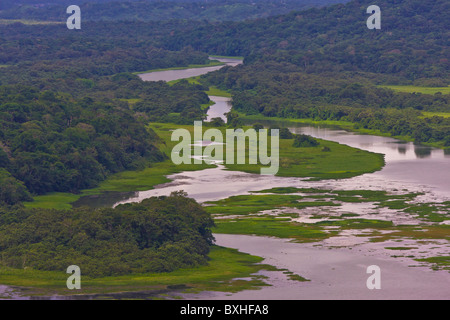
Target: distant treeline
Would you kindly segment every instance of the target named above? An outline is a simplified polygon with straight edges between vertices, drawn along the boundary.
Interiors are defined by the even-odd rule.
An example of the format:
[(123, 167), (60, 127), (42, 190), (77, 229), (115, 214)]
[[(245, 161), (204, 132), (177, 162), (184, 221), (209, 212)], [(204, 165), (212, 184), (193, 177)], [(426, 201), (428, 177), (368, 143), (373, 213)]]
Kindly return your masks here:
[[(450, 112), (448, 95), (427, 95), (398, 93), (374, 86), (375, 84), (400, 83), (444, 86), (449, 84), (449, 45), (445, 43), (449, 2), (444, 0), (379, 1), (383, 17), (381, 30), (368, 30), (366, 26), (368, 0), (361, 0), (320, 9), (316, 8), (265, 19), (220, 23), (180, 20), (149, 22), (116, 21), (112, 22), (85, 22), (81, 30), (68, 30), (65, 25), (26, 25), (19, 23), (0, 25), (0, 158), (1, 178), (0, 199), (11, 204), (35, 194), (57, 191), (76, 191), (94, 186), (112, 173), (143, 167), (150, 162), (163, 160), (162, 155), (154, 146), (159, 137), (145, 127), (149, 121), (188, 123), (205, 117), (205, 105), (210, 101), (204, 92), (210, 84), (232, 91), (234, 108), (245, 113), (284, 117), (351, 121), (362, 127), (414, 138), (417, 142), (433, 142), (443, 146), (450, 145), (448, 120), (441, 117), (422, 119), (420, 111)], [(174, 85), (143, 82), (132, 72), (171, 67), (186, 67), (192, 64), (204, 64), (209, 61), (208, 54), (245, 55), (245, 65), (234, 68), (225, 68), (206, 77), (203, 85), (191, 85), (184, 81)]]
[(367, 7), (373, 3), (369, 0), (359, 0), (323, 8), (315, 8), (263, 19), (219, 23), (215, 22), (178, 20), (151, 22), (124, 21), (104, 22), (85, 22), (81, 30), (67, 30), (65, 24), (55, 25), (24, 26), (19, 23), (0, 26), (2, 37), (2, 47), (0, 51), (0, 64), (10, 65), (28, 61), (52, 59), (67, 62), (68, 58), (79, 64), (86, 59), (100, 66), (114, 60), (109, 66), (111, 71), (122, 72), (137, 69), (145, 70), (146, 53), (151, 47), (177, 52), (189, 47), (196, 51), (229, 56), (246, 56), (246, 63), (277, 61), (296, 65), (300, 71), (308, 73), (337, 72), (349, 71), (367, 73), (369, 77), (378, 74), (391, 75), (401, 79), (411, 81), (430, 78), (443, 79), (445, 84), (449, 82), (449, 58), (450, 54), (446, 31), (450, 5), (447, 0), (409, 0), (405, 1), (381, 0), (377, 3), (382, 9), (382, 30), (370, 30), (366, 27)]
[[(296, 10), (345, 2), (349, 0), (260, 0), (256, 1), (250, 0), (143, 0), (138, 1), (98, 0), (86, 0), (79, 4), (83, 15), (83, 19), (87, 21), (109, 21), (114, 20), (129, 21), (161, 21), (177, 19), (191, 20), (226, 21), (233, 21), (262, 18), (287, 13)], [(13, 19), (28, 19), (37, 20), (64, 21), (67, 17), (66, 10), (67, 6), (73, 4), (73, 1), (53, 1), (47, 0), (45, 4), (40, 4), (41, 0), (29, 0), (17, 1), (3, 0), (0, 9), (8, 9), (0, 14), (0, 18)]]
[(377, 130), (396, 136), (409, 136), (417, 142), (437, 143), (445, 147), (450, 147), (450, 118), (437, 117), (427, 118), (422, 118), (422, 111), (435, 112), (450, 112), (450, 95), (436, 94), (430, 95), (411, 93), (401, 93), (372, 85), (364, 79), (358, 82), (358, 75), (340, 74), (308, 74), (298, 71), (296, 66), (284, 63), (265, 63), (254, 64), (237, 68), (225, 68), (204, 77), (208, 82), (233, 92), (233, 109), (248, 114), (261, 114), (268, 117), (303, 118), (318, 120), (329, 120), (348, 121), (356, 123), (358, 127)]

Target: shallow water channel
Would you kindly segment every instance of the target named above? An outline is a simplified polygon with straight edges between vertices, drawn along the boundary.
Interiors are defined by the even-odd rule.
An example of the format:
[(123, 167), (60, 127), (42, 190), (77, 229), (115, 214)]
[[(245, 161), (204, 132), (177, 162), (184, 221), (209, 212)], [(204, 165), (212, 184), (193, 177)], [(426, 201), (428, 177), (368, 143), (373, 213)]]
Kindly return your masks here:
[[(398, 242), (370, 242), (360, 234), (348, 231), (323, 241), (312, 243), (293, 243), (288, 240), (257, 236), (216, 234), (216, 244), (266, 258), (263, 263), (287, 269), (310, 280), (306, 282), (291, 281), (281, 272), (263, 272), (271, 286), (260, 289), (230, 294), (211, 292), (185, 296), (192, 299), (378, 299), (450, 299), (450, 273), (446, 271), (432, 271), (428, 266), (420, 264), (406, 255), (394, 257), (385, 247), (398, 246)], [(148, 191), (138, 192), (132, 197), (115, 204), (139, 201), (152, 196), (169, 195), (172, 191), (183, 190), (200, 202), (217, 200), (254, 191), (276, 187), (323, 188), (329, 190), (384, 190), (392, 192), (420, 192), (425, 193), (416, 200), (426, 202), (441, 202), (450, 200), (450, 156), (442, 150), (419, 145), (390, 138), (353, 133), (335, 128), (285, 123), (294, 133), (302, 133), (369, 151), (384, 154), (386, 166), (380, 171), (342, 180), (308, 181), (298, 178), (272, 177), (225, 170), (222, 166), (200, 171), (175, 174), (169, 177), (173, 181)], [(414, 256), (450, 255), (450, 244), (444, 240), (419, 243), (413, 239), (402, 239), (402, 245), (414, 245), (417, 249), (407, 253)], [(366, 282), (368, 278), (367, 269), (372, 264), (380, 267), (382, 277), (380, 290), (368, 290)], [(377, 213), (385, 219), (403, 224), (418, 224), (417, 219), (401, 216), (394, 210), (381, 210)], [(209, 109), (209, 118), (219, 116), (228, 110), (227, 98), (222, 98)], [(356, 203), (343, 206), (338, 210), (357, 213), (364, 217), (364, 211), (374, 210), (368, 204)]]
[[(409, 257), (450, 256), (450, 243), (445, 240), (418, 241), (411, 239), (382, 242), (370, 242), (368, 237), (364, 237), (364, 231), (346, 231), (335, 237), (312, 243), (294, 243), (284, 239), (257, 236), (216, 234), (216, 245), (235, 248), (243, 252), (263, 257), (263, 263), (286, 269), (309, 280), (305, 282), (291, 280), (282, 272), (262, 272), (271, 286), (232, 294), (209, 292), (184, 296), (190, 299), (281, 299), (285, 300), (308, 299), (450, 299), (450, 273), (446, 271), (433, 271), (429, 266), (421, 264)], [(303, 125), (284, 124), (296, 133), (302, 133), (369, 151), (384, 154), (386, 163), (382, 170), (352, 178), (339, 180), (309, 181), (302, 178), (275, 177), (225, 170), (224, 166), (199, 171), (185, 172), (168, 176), (173, 181), (147, 191), (119, 194), (109, 194), (98, 197), (81, 199), (83, 205), (100, 206), (105, 203), (109, 206), (141, 201), (149, 197), (167, 195), (174, 191), (184, 190), (191, 197), (201, 202), (218, 200), (237, 195), (248, 194), (255, 191), (277, 187), (322, 188), (328, 190), (383, 190), (391, 192), (421, 192), (425, 194), (417, 197), (417, 201), (437, 203), (450, 200), (450, 155), (445, 154), (443, 150), (416, 145), (391, 138), (352, 133), (337, 128)], [(357, 213), (363, 218), (377, 210), (377, 219), (383, 219), (402, 224), (421, 224), (416, 218), (402, 215), (397, 210), (375, 209), (368, 203), (345, 203), (340, 207), (334, 208), (335, 212)], [(174, 70), (140, 75), (142, 79), (149, 81), (167, 81), (195, 76), (221, 68), (211, 67), (185, 70)], [(369, 290), (365, 284), (369, 276), (366, 271), (369, 265), (378, 265), (381, 270), (381, 290)], [(208, 119), (221, 116), (230, 110), (229, 98), (210, 97), (217, 103), (209, 108)], [(398, 246), (400, 242), (417, 248), (406, 255), (393, 257), (393, 252), (384, 248)], [(314, 211), (299, 212), (299, 221), (306, 223)], [(236, 65), (240, 62), (224, 60), (228, 65)]]

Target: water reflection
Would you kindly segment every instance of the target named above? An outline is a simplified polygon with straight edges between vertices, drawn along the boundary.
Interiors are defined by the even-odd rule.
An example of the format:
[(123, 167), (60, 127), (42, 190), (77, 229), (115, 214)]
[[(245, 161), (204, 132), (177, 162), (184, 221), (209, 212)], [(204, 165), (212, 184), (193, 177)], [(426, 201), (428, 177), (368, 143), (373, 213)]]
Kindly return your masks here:
[(106, 192), (101, 194), (95, 195), (86, 196), (82, 197), (72, 204), (73, 208), (77, 208), (86, 206), (92, 208), (98, 208), (113, 207), (115, 203), (131, 198), (136, 197), (139, 192)]
[(432, 153), (432, 148), (418, 145), (415, 145), (414, 147), (414, 151), (417, 157), (417, 158), (422, 159), (431, 157)]
[(227, 122), (227, 118), (225, 114), (231, 111), (232, 106), (231, 103), (231, 99), (226, 97), (210, 96), (209, 95), (210, 100), (214, 102), (214, 105), (210, 106), (210, 107), (207, 113), (207, 117), (206, 122), (210, 122), (213, 118), (222, 118), (225, 122), (226, 123)]
[(406, 146), (402, 145), (398, 145), (397, 151), (398, 149), (399, 154), (401, 154), (405, 155), (407, 151), (407, 150)]
[(169, 70), (159, 71), (141, 74), (139, 76), (142, 80), (147, 81), (172, 81), (181, 79), (185, 79), (202, 75), (211, 72), (216, 71), (226, 66), (231, 66), (233, 67), (243, 63), (243, 61), (239, 59), (223, 58), (216, 58), (210, 57), (211, 60), (217, 60), (221, 62), (225, 63), (225, 65), (215, 66), (210, 67), (196, 68), (177, 70)]

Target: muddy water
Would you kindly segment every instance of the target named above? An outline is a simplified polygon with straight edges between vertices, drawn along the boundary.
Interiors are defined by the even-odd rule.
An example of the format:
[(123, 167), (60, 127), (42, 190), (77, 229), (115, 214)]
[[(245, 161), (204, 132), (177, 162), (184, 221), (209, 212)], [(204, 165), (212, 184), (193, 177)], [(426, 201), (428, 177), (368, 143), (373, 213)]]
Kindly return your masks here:
[[(216, 245), (234, 248), (247, 253), (263, 257), (265, 263), (290, 270), (312, 281), (298, 282), (289, 279), (281, 272), (267, 272), (261, 274), (268, 277), (267, 282), (272, 285), (261, 289), (229, 294), (210, 292), (184, 296), (189, 299), (232, 299), (236, 300), (257, 299), (265, 300), (342, 299), (450, 299), (450, 275), (448, 271), (432, 271), (428, 265), (419, 263), (413, 259), (450, 255), (450, 243), (446, 240), (418, 241), (406, 239), (377, 243), (369, 242), (370, 238), (363, 236), (365, 232), (369, 234), (371, 230), (346, 230), (338, 236), (312, 244), (291, 243), (285, 240), (264, 237), (216, 234)], [(392, 192), (424, 192), (423, 196), (418, 197), (418, 201), (437, 202), (450, 200), (450, 157), (441, 150), (412, 144), (390, 138), (356, 134), (333, 128), (289, 125), (292, 132), (303, 133), (385, 155), (386, 166), (380, 171), (348, 179), (313, 182), (298, 178), (271, 177), (226, 170), (223, 166), (195, 172), (186, 172), (169, 176), (172, 182), (148, 191), (136, 193), (134, 197), (115, 204), (140, 201), (151, 196), (168, 195), (171, 191), (183, 190), (200, 202), (210, 201), (275, 187), (311, 187), (332, 190), (384, 190)], [(337, 214), (351, 212), (359, 214), (359, 218), (373, 218), (373, 213), (377, 211), (376, 219), (393, 221), (394, 225), (403, 224), (420, 224), (416, 217), (386, 209), (375, 209), (372, 203), (347, 203), (337, 208), (330, 208)], [(381, 268), (381, 290), (368, 290), (366, 283), (368, 278), (367, 267), (375, 264)], [(413, 248), (406, 252), (390, 251), (385, 247), (409, 246)], [(306, 222), (307, 217), (303, 211), (299, 216), (299, 221)], [(310, 210), (320, 210), (325, 208), (313, 208)]]
[[(143, 81), (170, 81), (189, 78), (198, 76), (221, 69), (223, 65), (221, 66), (206, 67), (200, 68), (195, 68), (179, 70), (172, 70), (152, 72), (138, 75)], [(235, 66), (241, 64), (242, 60), (237, 59), (217, 58), (211, 58), (209, 59), (217, 60), (224, 63), (229, 66)]]
[[(263, 275), (269, 276), (268, 283), (272, 285), (258, 290), (244, 291), (232, 294), (228, 294), (213, 292), (205, 292), (199, 295), (186, 295), (185, 298), (193, 299), (276, 300), (283, 300), (334, 299), (338, 300), (385, 299), (450, 299), (450, 278), (447, 272), (442, 271), (438, 272), (430, 270), (417, 264), (413, 267), (408, 260), (394, 259), (387, 255), (380, 254), (377, 249), (378, 244), (366, 244), (355, 247), (337, 248), (331, 248), (314, 244), (303, 244), (293, 243), (280, 239), (240, 235), (215, 235), (219, 244), (265, 258), (263, 262), (281, 268), (285, 268), (311, 281), (301, 282), (290, 280), (283, 274), (269, 272)], [(368, 276), (367, 268), (372, 265), (380, 266), (380, 279), (381, 289), (368, 290), (367, 283)]]
[(209, 96), (210, 100), (214, 102), (214, 105), (211, 106), (208, 111), (206, 121), (208, 122), (212, 120), (210, 119), (217, 118), (221, 118), (226, 122), (227, 122), (227, 118), (226, 118), (225, 114), (231, 111), (232, 106), (231, 103), (230, 98), (214, 96)]
[[(358, 232), (347, 230), (338, 236), (313, 244), (292, 243), (285, 240), (264, 237), (228, 235), (215, 235), (218, 245), (229, 247), (266, 258), (263, 262), (290, 270), (312, 281), (306, 282), (297, 282), (290, 280), (281, 273), (267, 273), (268, 281), (273, 286), (254, 291), (248, 291), (232, 294), (204, 293), (186, 298), (215, 299), (427, 299), (450, 299), (450, 277), (448, 271), (432, 271), (428, 266), (420, 265), (408, 255), (418, 258), (430, 256), (441, 256), (450, 255), (450, 244), (445, 240), (435, 240), (427, 242), (405, 239), (388, 242), (374, 243), (364, 236), (364, 230)], [(173, 191), (183, 190), (200, 202), (219, 199), (274, 187), (316, 187), (331, 190), (353, 190), (357, 189), (382, 190), (393, 192), (424, 192), (424, 196), (419, 197), (419, 201), (450, 201), (450, 156), (439, 149), (416, 145), (390, 138), (352, 133), (333, 128), (278, 123), (294, 132), (308, 134), (314, 137), (333, 141), (364, 150), (384, 154), (386, 162), (383, 170), (348, 179), (311, 182), (304, 179), (272, 177), (229, 171), (221, 167), (194, 172), (187, 172), (169, 176), (174, 181), (158, 187), (154, 190), (139, 193), (127, 200), (119, 201), (115, 204), (139, 201), (148, 197), (169, 194)], [(369, 290), (366, 285), (367, 269), (369, 265), (378, 265), (382, 272), (382, 290)], [(378, 211), (377, 218), (394, 221), (398, 224), (418, 224), (417, 220), (393, 210)], [(363, 215), (373, 212), (373, 204), (357, 204), (346, 204), (335, 210), (353, 212)], [(409, 245), (413, 248), (402, 255), (384, 248), (389, 246), (393, 247)], [(221, 114), (222, 109), (215, 110), (213, 105), (209, 111), (212, 118)], [(304, 214), (298, 217), (303, 222), (308, 221)]]
[(450, 155), (445, 153), (444, 150), (418, 145), (411, 142), (405, 142), (391, 138), (351, 133), (341, 130), (321, 127), (301, 126), (296, 126), (288, 125), (293, 132), (308, 134), (315, 137), (338, 142), (344, 144), (357, 148), (373, 152), (380, 153), (385, 155), (386, 165), (381, 171), (345, 181), (343, 183), (348, 188), (376, 186), (382, 189), (387, 186), (390, 187), (394, 186), (399, 189), (421, 189), (431, 191), (430, 200), (435, 199), (439, 199), (444, 200), (450, 198)]
[[(232, 248), (265, 258), (265, 263), (290, 270), (312, 281), (306, 282), (291, 281), (283, 273), (270, 272), (265, 274), (271, 286), (255, 291), (246, 291), (234, 294), (204, 293), (186, 298), (211, 299), (359, 299), (450, 299), (450, 274), (446, 271), (433, 271), (427, 266), (423, 266), (406, 256), (410, 253), (415, 257), (439, 255), (450, 255), (450, 244), (445, 240), (422, 242), (406, 238), (394, 243), (373, 243), (361, 232), (344, 231), (339, 236), (311, 244), (292, 243), (285, 240), (264, 237), (229, 235), (215, 235), (218, 245)], [(304, 179), (264, 176), (226, 170), (223, 166), (195, 172), (186, 172), (169, 176), (172, 182), (158, 186), (152, 190), (137, 192), (124, 199), (122, 193), (116, 200), (112, 194), (108, 198), (108, 206), (140, 201), (151, 196), (169, 195), (173, 191), (183, 190), (198, 201), (203, 202), (275, 187), (316, 187), (331, 190), (352, 190), (359, 189), (413, 192), (425, 192), (420, 201), (450, 201), (450, 157), (441, 150), (412, 144), (389, 138), (351, 133), (333, 128), (285, 124), (294, 132), (308, 134), (312, 136), (345, 144), (361, 149), (384, 154), (387, 165), (380, 171), (349, 179), (312, 182)], [(208, 70), (170, 71), (166, 74), (154, 73), (142, 79), (153, 81), (163, 80), (167, 81), (182, 77), (189, 77)], [(381, 290), (369, 290), (365, 283), (369, 276), (366, 271), (369, 265), (378, 265), (381, 269)], [(229, 109), (228, 98), (221, 98), (209, 111), (209, 118), (223, 115)], [(393, 257), (397, 252), (386, 251), (387, 246), (396, 247), (399, 243), (413, 246), (417, 248), (400, 257)], [(372, 212), (371, 204), (348, 204), (343, 210), (359, 213)], [(383, 212), (383, 219), (411, 223), (408, 217), (398, 218), (399, 212), (394, 210)]]
[(167, 195), (174, 191), (184, 190), (192, 197), (201, 202), (222, 199), (227, 197), (275, 187), (314, 187), (332, 190), (385, 190), (393, 192), (401, 191), (426, 193), (419, 199), (430, 202), (450, 200), (450, 156), (445, 154), (443, 150), (416, 145), (385, 137), (381, 137), (352, 133), (337, 129), (323, 127), (301, 126), (290, 126), (291, 131), (298, 133), (305, 133), (315, 137), (338, 142), (360, 149), (385, 154), (386, 167), (379, 171), (348, 179), (312, 182), (299, 178), (273, 177), (230, 171), (221, 166), (217, 168), (191, 172), (185, 172), (168, 176), (173, 182), (160, 186), (155, 189), (136, 193), (127, 200), (118, 201), (115, 205), (132, 202), (139, 202), (148, 197), (163, 195)]

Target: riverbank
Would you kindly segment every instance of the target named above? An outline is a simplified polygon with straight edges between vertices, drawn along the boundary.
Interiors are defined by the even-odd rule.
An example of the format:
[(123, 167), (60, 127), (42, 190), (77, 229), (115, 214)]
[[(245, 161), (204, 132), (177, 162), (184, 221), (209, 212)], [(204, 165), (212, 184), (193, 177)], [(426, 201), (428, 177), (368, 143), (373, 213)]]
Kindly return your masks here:
[[(367, 129), (360, 126), (356, 123), (346, 121), (328, 120), (301, 119), (287, 118), (273, 117), (269, 117), (261, 115), (247, 115), (241, 112), (233, 111), (238, 114), (240, 118), (246, 121), (250, 121), (257, 122), (265, 121), (290, 123), (320, 126), (320, 125), (338, 128), (348, 131), (362, 134), (378, 136), (383, 137), (388, 137), (407, 142), (414, 142), (414, 138), (407, 136), (394, 136), (388, 133), (382, 132), (381, 130)], [(444, 146), (440, 143), (421, 143), (421, 145), (437, 148), (449, 150), (450, 148)], [(424, 116), (425, 117), (433, 116), (438, 114), (425, 113)], [(444, 115), (447, 117), (447, 114)]]
[(2, 285), (14, 288), (13, 294), (10, 290), (3, 290), (3, 295), (0, 291), (0, 299), (10, 297), (28, 299), (97, 299), (112, 298), (116, 299), (127, 298), (152, 299), (175, 299), (182, 293), (195, 293), (206, 291), (226, 292), (231, 293), (246, 290), (255, 290), (267, 285), (264, 281), (265, 277), (260, 274), (263, 270), (267, 272), (280, 270), (265, 264), (261, 264), (262, 258), (243, 253), (233, 249), (217, 246), (211, 248), (209, 265), (196, 268), (178, 270), (170, 273), (136, 274), (116, 277), (96, 278), (91, 278), (81, 275), (82, 290), (67, 290), (66, 282), (69, 275), (64, 272), (58, 272), (40, 271), (28, 269), (21, 269), (1, 268), (0, 272)]
[[(335, 179), (343, 179), (377, 171), (381, 169), (385, 164), (383, 155), (365, 151), (334, 142), (321, 139), (316, 139), (320, 144), (314, 147), (293, 147), (294, 139), (280, 139), (280, 165), (279, 170), (276, 176), (285, 177), (297, 177), (308, 178), (316, 180)], [(171, 151), (179, 142), (171, 142), (171, 135), (173, 130), (180, 129), (187, 129), (193, 137), (194, 127), (186, 125), (160, 124), (151, 124), (150, 128), (156, 132), (160, 138), (164, 141), (161, 145), (161, 150), (170, 156)], [(262, 167), (265, 167), (260, 164), (231, 164), (223, 163), (228, 170), (259, 174)], [(214, 128), (221, 131), (224, 137), (226, 135), (225, 131), (230, 128), (224, 126)], [(243, 150), (235, 150), (235, 153), (246, 151), (246, 159), (248, 156), (248, 146)], [(203, 132), (210, 128), (203, 125)], [(243, 127), (244, 131), (251, 127)]]
[[(295, 166), (323, 176), (313, 181), (300, 177), (267, 177), (245, 172), (245, 166), (231, 168), (211, 166), (189, 170), (189, 166), (176, 168), (168, 161), (142, 171), (122, 173), (107, 181), (96, 190), (85, 190), (86, 195), (93, 191), (95, 196), (109, 190), (143, 191), (125, 201), (136, 202), (146, 197), (165, 195), (176, 190), (185, 190), (193, 198), (205, 204), (205, 208), (214, 216), (217, 226), (215, 230), (219, 245), (234, 247), (242, 252), (261, 253), (253, 262), (258, 261), (287, 269), (279, 283), (273, 280), (280, 274), (275, 271), (269, 277), (263, 269), (247, 269), (247, 274), (228, 274), (235, 282), (228, 290), (226, 284), (218, 291), (236, 292), (230, 296), (225, 292), (219, 296), (240, 299), (254, 299), (258, 297), (277, 299), (288, 297), (292, 299), (346, 297), (353, 292), (368, 293), (364, 283), (368, 276), (363, 268), (351, 269), (354, 264), (366, 265), (372, 262), (367, 256), (351, 253), (366, 247), (365, 254), (376, 248), (381, 257), (396, 266), (395, 259), (409, 262), (421, 259), (428, 266), (437, 262), (437, 268), (448, 268), (448, 252), (449, 228), (446, 224), (450, 203), (440, 202), (415, 203), (421, 195), (421, 186), (405, 183), (397, 176), (384, 175), (386, 166), (380, 166), (383, 170), (368, 174), (352, 172), (353, 178), (342, 176), (350, 172), (338, 172), (343, 179), (325, 178), (338, 163), (347, 168), (356, 169), (354, 161), (365, 167), (369, 164), (359, 159), (358, 154), (372, 154), (379, 158), (381, 153), (367, 151), (367, 146), (376, 145), (376, 137), (357, 142), (359, 147), (351, 147), (345, 142), (341, 143), (320, 139), (321, 143), (330, 142), (331, 152), (291, 149), (290, 141), (286, 141), (283, 148), (286, 166), (282, 167), (285, 173), (298, 173)], [(208, 269), (184, 270), (177, 274), (179, 282), (172, 280), (167, 283), (152, 275), (136, 275), (122, 279), (114, 278), (106, 279), (88, 288), (106, 294), (111, 292), (145, 290), (141, 285), (168, 285), (151, 289), (160, 290), (179, 288), (179, 297), (185, 297), (186, 284), (191, 276), (200, 280), (195, 290), (206, 292), (216, 291), (216, 280), (227, 275), (229, 266), (220, 264), (220, 269), (216, 269), (218, 277), (208, 278)], [(160, 146), (168, 154), (176, 143), (169, 140), (173, 129), (184, 128), (192, 131), (192, 126), (178, 126), (171, 124), (150, 124), (165, 143)], [(424, 271), (412, 273), (410, 267), (383, 270), (406, 273), (405, 278), (398, 274), (398, 288), (408, 288), (408, 282), (415, 277), (429, 279)], [(276, 248), (276, 254), (268, 254), (260, 251), (271, 244), (258, 242), (262, 235), (280, 243), (281, 248)], [(441, 273), (429, 283), (437, 284), (436, 297), (446, 294), (446, 276)], [(408, 145), (399, 146), (391, 141), (383, 141), (387, 151), (398, 148), (399, 154), (408, 153)], [(294, 272), (302, 279), (311, 280), (299, 283), (287, 282), (285, 276)], [(239, 269), (248, 263), (239, 264), (243, 261), (237, 254), (234, 258), (223, 258)], [(351, 277), (346, 279), (348, 285), (343, 285), (343, 279), (335, 276), (352, 275), (351, 270), (360, 276), (358, 281)], [(247, 280), (237, 278), (252, 276), (253, 288), (262, 290), (248, 292)], [(428, 298), (435, 295), (424, 281), (420, 283), (422, 289), (428, 290), (423, 297)], [(314, 258), (307, 269), (300, 259), (301, 254)], [(336, 265), (331, 255), (345, 259), (349, 263)], [(342, 157), (336, 160), (331, 155), (339, 150), (338, 145), (343, 147)], [(295, 248), (286, 243), (286, 239), (297, 241)], [(216, 262), (215, 248), (211, 254), (213, 268)], [(328, 267), (348, 271), (337, 273), (331, 271)], [(208, 293), (200, 296), (209, 299), (216, 295)], [(336, 250), (352, 250), (341, 256)], [(226, 238), (238, 240), (234, 244), (223, 240)], [(60, 280), (65, 282), (67, 275), (59, 274)], [(361, 286), (359, 291), (352, 291), (355, 285)], [(114, 195), (105, 194), (114, 203)], [(419, 168), (411, 171), (415, 173), (423, 171)], [(347, 136), (338, 132), (340, 139)], [(388, 160), (392, 161), (393, 155), (389, 153)], [(320, 162), (326, 170), (320, 171)], [(408, 169), (407, 163), (398, 163)], [(16, 282), (22, 276), (15, 274)], [(158, 298), (167, 293), (159, 292)], [(378, 258), (374, 263), (381, 263)], [(36, 286), (46, 287), (41, 283)]]
[(167, 71), (182, 70), (193, 69), (204, 68), (208, 67), (223, 66), (226, 64), (217, 60), (211, 60), (208, 64), (190, 65), (189, 65), (185, 67), (175, 67), (169, 68), (153, 69), (145, 71), (135, 72), (132, 74), (139, 75), (156, 72)]
[[(268, 263), (280, 268), (285, 268), (302, 275), (311, 281), (292, 284), (282, 277), (273, 274), (267, 281), (271, 286), (262, 287), (259, 291), (242, 291), (231, 295), (215, 292), (206, 292), (199, 294), (182, 295), (185, 299), (232, 300), (384, 300), (447, 300), (450, 296), (450, 278), (447, 271), (432, 271), (418, 263), (406, 257), (392, 258), (379, 243), (351, 244), (338, 248), (326, 243), (316, 243), (306, 244), (292, 243), (287, 240), (268, 237), (259, 237), (244, 235), (225, 235), (217, 235), (218, 243), (224, 246), (238, 249), (264, 258), (263, 263)], [(367, 280), (372, 275), (367, 273), (367, 268), (372, 265), (379, 266), (381, 271), (381, 290), (369, 290), (367, 286)], [(361, 238), (355, 237), (357, 243), (361, 243)]]
[[(316, 179), (344, 179), (380, 170), (384, 165), (383, 155), (365, 151), (334, 142), (319, 140), (322, 145), (312, 148), (292, 148), (293, 139), (280, 139), (280, 168), (277, 175), (285, 177), (300, 177)], [(167, 176), (181, 172), (196, 171), (207, 169), (216, 166), (205, 164), (175, 165), (170, 159), (172, 149), (178, 142), (171, 142), (172, 131), (176, 129), (188, 129), (193, 136), (194, 127), (189, 125), (178, 125), (163, 123), (154, 123), (149, 125), (163, 141), (158, 147), (170, 158), (164, 162), (153, 164), (144, 170), (136, 171), (127, 171), (115, 174), (100, 183), (98, 187), (92, 189), (82, 190), (80, 194), (60, 193), (53, 193), (34, 197), (34, 201), (24, 203), (27, 208), (69, 209), (80, 199), (86, 197), (95, 197), (107, 193), (113, 193), (117, 194), (150, 190), (154, 187), (171, 181)], [(241, 165), (225, 165), (228, 170), (252, 173), (259, 173), (262, 166), (245, 164)], [(321, 151), (326, 147), (331, 151), (325, 152)], [(224, 132), (226, 127), (218, 128)], [(210, 127), (203, 127), (204, 131)]]

